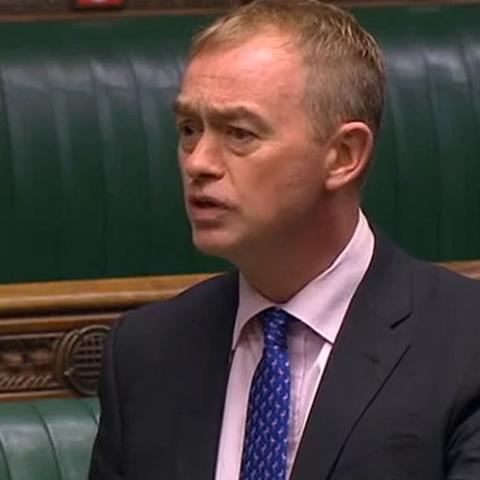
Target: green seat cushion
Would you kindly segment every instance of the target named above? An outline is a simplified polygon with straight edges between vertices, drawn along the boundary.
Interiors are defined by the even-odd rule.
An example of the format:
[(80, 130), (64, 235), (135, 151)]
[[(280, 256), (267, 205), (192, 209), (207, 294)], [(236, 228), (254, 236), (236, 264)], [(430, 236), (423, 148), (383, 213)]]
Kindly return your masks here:
[(0, 404), (0, 479), (5, 480), (85, 480), (87, 476), (92, 446), (98, 423), (99, 407), (97, 398), (90, 399), (64, 399)]

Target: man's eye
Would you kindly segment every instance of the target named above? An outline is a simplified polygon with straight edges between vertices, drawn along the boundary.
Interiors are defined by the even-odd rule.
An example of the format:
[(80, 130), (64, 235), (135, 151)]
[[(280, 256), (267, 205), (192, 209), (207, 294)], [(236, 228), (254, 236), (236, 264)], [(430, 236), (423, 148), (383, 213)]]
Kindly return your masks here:
[(202, 130), (201, 125), (188, 121), (178, 123), (179, 144), (182, 150), (187, 151), (193, 151), (202, 134)]
[(242, 128), (236, 127), (229, 127), (227, 132), (230, 137), (237, 141), (243, 142), (252, 140), (256, 138), (256, 136), (254, 133)]
[(198, 133), (199, 129), (195, 127), (192, 123), (188, 123), (187, 122), (183, 123), (178, 124), (178, 130), (180, 135), (186, 137), (190, 137)]

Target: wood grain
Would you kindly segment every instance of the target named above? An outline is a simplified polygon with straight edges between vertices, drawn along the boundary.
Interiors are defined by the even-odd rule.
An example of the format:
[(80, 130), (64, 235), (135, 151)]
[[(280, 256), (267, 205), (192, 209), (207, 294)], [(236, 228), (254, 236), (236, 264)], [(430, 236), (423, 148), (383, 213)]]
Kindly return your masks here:
[(123, 310), (154, 301), (167, 299), (172, 297), (189, 287), (212, 276), (214, 274), (192, 274), (188, 275), (159, 276), (119, 279), (87, 280), (0, 285), (0, 318), (30, 314), (36, 314), (80, 312)]

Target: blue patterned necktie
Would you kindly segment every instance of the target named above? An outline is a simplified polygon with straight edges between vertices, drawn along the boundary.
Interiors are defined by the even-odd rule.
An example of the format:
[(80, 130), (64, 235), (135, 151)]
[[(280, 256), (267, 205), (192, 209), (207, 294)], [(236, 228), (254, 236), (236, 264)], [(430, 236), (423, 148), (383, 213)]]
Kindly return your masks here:
[(264, 346), (263, 355), (253, 378), (250, 391), (240, 480), (286, 480), (290, 395), (290, 366), (287, 348), (287, 335), (289, 319), (289, 314), (281, 309), (269, 308), (261, 314), (264, 331)]

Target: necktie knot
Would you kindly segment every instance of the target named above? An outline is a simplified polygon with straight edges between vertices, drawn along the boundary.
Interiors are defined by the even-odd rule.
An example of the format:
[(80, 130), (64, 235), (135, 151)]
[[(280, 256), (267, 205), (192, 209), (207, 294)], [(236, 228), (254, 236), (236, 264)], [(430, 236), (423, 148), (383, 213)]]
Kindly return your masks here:
[(278, 308), (269, 308), (261, 313), (261, 318), (263, 321), (264, 345), (266, 349), (273, 347), (278, 347), (283, 349), (287, 348), (287, 339), (290, 316), (286, 311)]

